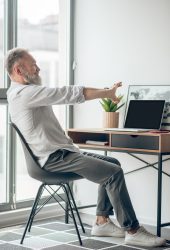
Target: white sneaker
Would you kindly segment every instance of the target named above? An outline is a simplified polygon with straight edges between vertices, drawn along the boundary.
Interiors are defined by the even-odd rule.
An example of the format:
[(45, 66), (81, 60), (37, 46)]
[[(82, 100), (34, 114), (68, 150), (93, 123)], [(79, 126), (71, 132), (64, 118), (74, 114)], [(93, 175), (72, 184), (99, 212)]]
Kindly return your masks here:
[(162, 246), (166, 244), (166, 240), (165, 239), (154, 235), (148, 232), (145, 228), (141, 226), (135, 234), (130, 234), (126, 232), (125, 240), (125, 244), (129, 244), (138, 246), (155, 247)]
[(125, 237), (125, 233), (123, 229), (120, 228), (116, 225), (109, 219), (107, 220), (109, 221), (104, 224), (97, 225), (96, 223), (93, 225), (91, 233), (92, 236), (103, 236), (108, 237), (106, 236), (119, 237)]

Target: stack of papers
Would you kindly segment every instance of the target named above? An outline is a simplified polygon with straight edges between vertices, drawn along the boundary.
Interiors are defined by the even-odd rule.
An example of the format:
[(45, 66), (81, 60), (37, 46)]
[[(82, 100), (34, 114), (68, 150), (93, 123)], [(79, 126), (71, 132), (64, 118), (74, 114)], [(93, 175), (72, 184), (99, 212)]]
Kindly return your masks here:
[(107, 145), (108, 143), (108, 141), (98, 141), (90, 140), (86, 140), (85, 144), (86, 143), (87, 144), (100, 145)]

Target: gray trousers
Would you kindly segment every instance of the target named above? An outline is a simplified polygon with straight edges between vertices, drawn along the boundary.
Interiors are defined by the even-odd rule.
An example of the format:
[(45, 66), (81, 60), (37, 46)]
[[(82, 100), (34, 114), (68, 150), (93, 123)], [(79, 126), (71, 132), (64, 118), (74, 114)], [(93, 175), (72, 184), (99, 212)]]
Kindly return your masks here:
[(126, 185), (124, 177), (123, 171), (118, 160), (111, 157), (91, 153), (83, 152), (78, 153), (65, 150), (59, 150), (52, 154), (51, 154), (48, 160), (43, 168), (48, 171), (53, 172), (73, 172), (78, 174), (91, 181), (99, 184), (98, 191), (98, 195), (96, 215), (101, 216), (106, 216), (113, 215), (113, 208), (120, 226), (126, 230), (133, 229), (138, 227), (139, 223), (137, 219), (129, 196)]

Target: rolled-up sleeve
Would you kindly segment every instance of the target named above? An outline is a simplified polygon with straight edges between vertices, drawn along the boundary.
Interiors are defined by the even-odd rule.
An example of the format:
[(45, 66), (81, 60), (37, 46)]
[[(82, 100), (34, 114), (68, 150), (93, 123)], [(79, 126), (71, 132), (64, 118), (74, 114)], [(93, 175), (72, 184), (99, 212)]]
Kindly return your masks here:
[(85, 101), (85, 96), (84, 98), (83, 91), (84, 87), (75, 85), (66, 86), (59, 88), (50, 88), (34, 85), (29, 85), (23, 89), (22, 92), (22, 102), (25, 106), (29, 107), (46, 106), (53, 105), (68, 104), (72, 104), (81, 103)]

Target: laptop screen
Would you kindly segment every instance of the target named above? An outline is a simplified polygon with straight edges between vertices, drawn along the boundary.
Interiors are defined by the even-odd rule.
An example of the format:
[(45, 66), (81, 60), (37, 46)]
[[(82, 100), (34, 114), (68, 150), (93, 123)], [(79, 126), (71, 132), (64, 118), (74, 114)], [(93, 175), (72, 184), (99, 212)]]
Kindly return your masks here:
[(164, 100), (131, 100), (129, 104), (129, 105), (124, 126), (124, 128), (130, 128), (149, 129), (160, 129), (161, 123), (163, 116), (163, 114), (165, 102)]

